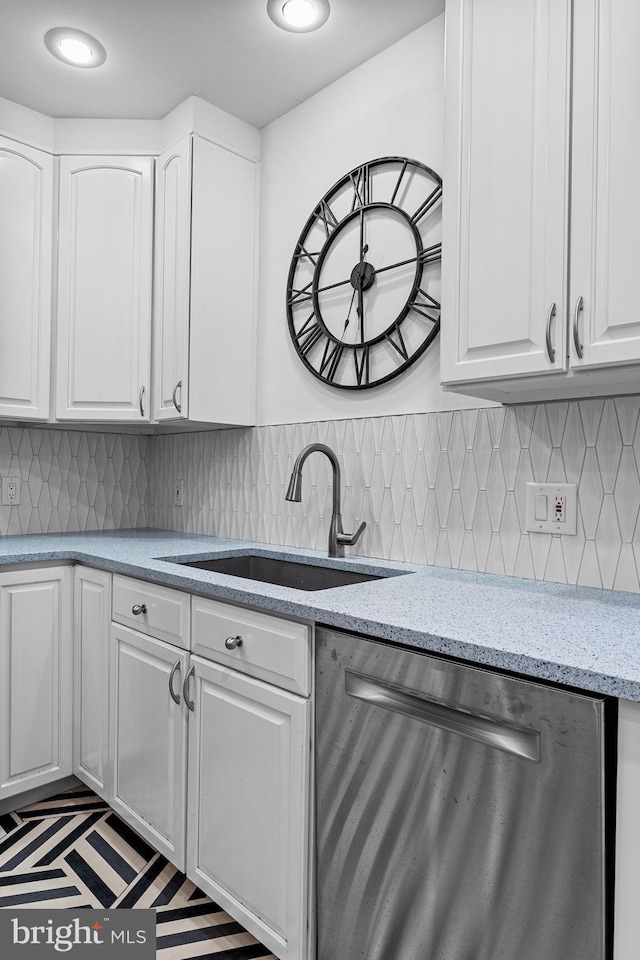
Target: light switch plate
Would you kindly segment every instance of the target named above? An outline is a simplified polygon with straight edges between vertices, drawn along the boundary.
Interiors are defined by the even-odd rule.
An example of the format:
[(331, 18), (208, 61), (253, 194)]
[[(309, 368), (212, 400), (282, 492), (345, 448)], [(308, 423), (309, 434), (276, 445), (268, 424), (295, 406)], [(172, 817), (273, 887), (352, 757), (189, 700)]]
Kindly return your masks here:
[(576, 535), (577, 529), (577, 485), (572, 483), (561, 483), (557, 484), (547, 483), (542, 484), (528, 482), (526, 486), (526, 531), (535, 532), (570, 535)]

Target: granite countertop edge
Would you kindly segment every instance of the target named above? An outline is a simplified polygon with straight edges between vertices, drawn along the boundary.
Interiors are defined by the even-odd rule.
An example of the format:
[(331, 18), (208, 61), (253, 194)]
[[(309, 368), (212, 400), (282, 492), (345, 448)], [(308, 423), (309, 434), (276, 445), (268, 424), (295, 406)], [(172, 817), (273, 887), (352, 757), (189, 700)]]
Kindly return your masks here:
[[(83, 533), (39, 534), (0, 537), (0, 565), (51, 562), (75, 562), (203, 595), (366, 635), (386, 641), (629, 700), (640, 701), (640, 595), (469, 572), (354, 556), (332, 561), (320, 552), (306, 549), (146, 528)], [(179, 566), (176, 560), (197, 559), (252, 550), (265, 555), (391, 575), (386, 579), (310, 592)]]

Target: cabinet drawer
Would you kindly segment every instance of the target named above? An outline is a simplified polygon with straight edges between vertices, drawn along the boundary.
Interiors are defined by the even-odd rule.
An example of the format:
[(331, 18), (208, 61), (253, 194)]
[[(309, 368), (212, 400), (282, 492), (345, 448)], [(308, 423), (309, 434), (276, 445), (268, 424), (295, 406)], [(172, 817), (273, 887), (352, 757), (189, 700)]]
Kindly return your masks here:
[[(188, 650), (190, 637), (190, 596), (174, 589), (129, 578), (115, 575), (113, 579), (113, 620), (146, 634)], [(142, 608), (139, 613), (134, 614), (134, 609)]]
[[(193, 652), (221, 664), (288, 690), (308, 696), (311, 690), (311, 631), (309, 625), (238, 607), (218, 601), (194, 597), (192, 601), (193, 633)], [(229, 651), (225, 645), (226, 638), (242, 636), (242, 644)]]

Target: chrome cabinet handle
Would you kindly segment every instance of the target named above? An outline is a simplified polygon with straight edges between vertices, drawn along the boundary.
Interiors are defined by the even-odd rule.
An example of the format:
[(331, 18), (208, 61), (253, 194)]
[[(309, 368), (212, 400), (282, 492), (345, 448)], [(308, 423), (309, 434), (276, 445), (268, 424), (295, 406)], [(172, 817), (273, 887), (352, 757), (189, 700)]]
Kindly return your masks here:
[(183, 685), (183, 694), (186, 706), (190, 711), (194, 711), (195, 707), (194, 701), (189, 699), (188, 692), (189, 681), (191, 677), (195, 672), (195, 666), (192, 665), (189, 669), (185, 677)]
[(139, 397), (139, 401), (140, 414), (143, 418), (145, 414), (144, 411), (144, 403), (145, 387), (143, 384), (140, 388)]
[(225, 641), (225, 645), (226, 649), (231, 651), (242, 646), (244, 641), (242, 636), (239, 635), (235, 637), (227, 637)]
[(553, 319), (556, 314), (556, 303), (554, 302), (551, 306), (548, 313), (546, 327), (546, 347), (549, 360), (553, 364), (555, 361), (555, 349), (552, 344), (551, 335), (551, 328)]
[(473, 712), (421, 696), (390, 683), (345, 671), (345, 690), (348, 696), (391, 710), (413, 719), (428, 723), (442, 730), (474, 740), (538, 763), (541, 757), (540, 732), (534, 729), (522, 727), (504, 720)]
[(176, 704), (179, 705), (181, 701), (180, 695), (175, 693), (173, 686), (174, 677), (180, 668), (182, 662), (178, 659), (174, 664), (171, 670), (169, 678), (169, 690), (171, 697)]
[(575, 351), (578, 359), (583, 359), (583, 345), (581, 342), (579, 331), (579, 313), (583, 310), (584, 304), (583, 298), (581, 295), (577, 300), (574, 312), (573, 329), (573, 338)]
[(141, 614), (147, 614), (147, 605), (143, 603), (144, 604), (135, 604), (132, 608), (132, 613), (134, 616), (138, 616)]
[(178, 389), (182, 389), (182, 382), (183, 381), (179, 380), (174, 387), (172, 397), (174, 406), (179, 414), (181, 413), (182, 405), (177, 402), (176, 396)]

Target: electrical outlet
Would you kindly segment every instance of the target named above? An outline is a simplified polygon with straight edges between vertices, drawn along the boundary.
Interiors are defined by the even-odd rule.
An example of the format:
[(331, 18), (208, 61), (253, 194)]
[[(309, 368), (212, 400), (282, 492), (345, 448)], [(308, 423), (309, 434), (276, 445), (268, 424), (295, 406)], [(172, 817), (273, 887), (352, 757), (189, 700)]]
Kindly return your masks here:
[(577, 488), (575, 483), (539, 483), (527, 482), (526, 487), (526, 530), (532, 532), (543, 532), (555, 534), (576, 535), (577, 527)]
[(173, 493), (173, 505), (181, 507), (184, 505), (184, 480), (179, 479), (174, 482)]
[(21, 501), (20, 493), (21, 489), (21, 479), (14, 477), (3, 477), (1, 488), (1, 501), (2, 505), (15, 506), (19, 505)]

